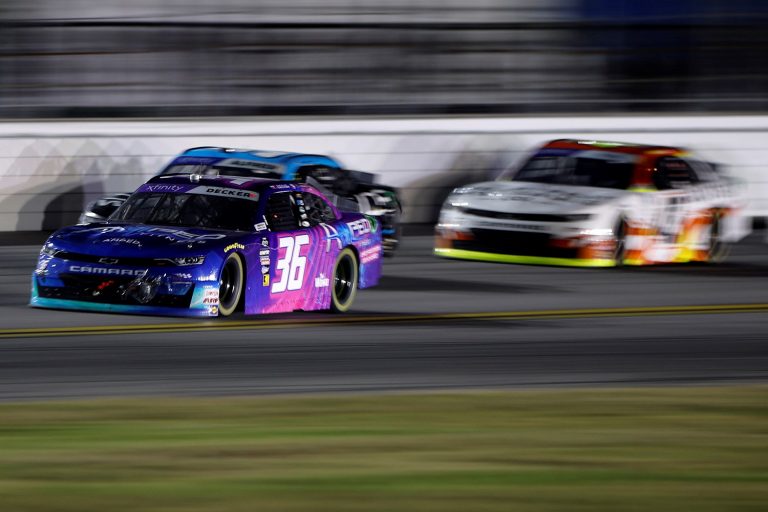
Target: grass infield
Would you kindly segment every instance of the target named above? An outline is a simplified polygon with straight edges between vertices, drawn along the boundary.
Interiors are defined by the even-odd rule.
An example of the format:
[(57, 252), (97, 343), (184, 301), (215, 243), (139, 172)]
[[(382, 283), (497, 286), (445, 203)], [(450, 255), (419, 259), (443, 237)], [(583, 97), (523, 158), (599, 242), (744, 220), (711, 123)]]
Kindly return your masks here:
[(768, 505), (768, 386), (665, 388), (449, 393), (327, 397), (127, 399), (0, 405), (0, 510), (5, 512), (46, 511), (76, 512), (167, 511), (458, 511), (764, 511)]

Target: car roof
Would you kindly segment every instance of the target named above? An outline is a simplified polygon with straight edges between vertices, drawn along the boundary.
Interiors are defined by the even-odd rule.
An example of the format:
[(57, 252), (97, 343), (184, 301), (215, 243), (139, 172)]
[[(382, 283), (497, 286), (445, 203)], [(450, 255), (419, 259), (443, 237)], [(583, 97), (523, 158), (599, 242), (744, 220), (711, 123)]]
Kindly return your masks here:
[(661, 155), (665, 154), (672, 155), (677, 155), (687, 152), (683, 149), (669, 146), (653, 145), (585, 139), (558, 139), (549, 142), (542, 147), (542, 149), (568, 149), (579, 150), (602, 151), (638, 155), (656, 154)]
[(229, 148), (210, 146), (204, 146), (202, 147), (190, 148), (179, 154), (174, 158), (187, 157), (224, 158), (232, 158), (265, 163), (272, 164), (283, 164), (296, 163), (295, 160), (301, 160), (300, 163), (308, 165), (326, 165), (334, 167), (340, 167), (339, 162), (329, 156), (316, 154), (248, 149)]
[(311, 189), (306, 184), (294, 181), (269, 179), (267, 178), (249, 178), (230, 176), (206, 176), (182, 174), (176, 175), (160, 175), (152, 178), (145, 184), (168, 184), (189, 185), (190, 183), (202, 186), (223, 187), (259, 192), (269, 189), (284, 190), (300, 190)]

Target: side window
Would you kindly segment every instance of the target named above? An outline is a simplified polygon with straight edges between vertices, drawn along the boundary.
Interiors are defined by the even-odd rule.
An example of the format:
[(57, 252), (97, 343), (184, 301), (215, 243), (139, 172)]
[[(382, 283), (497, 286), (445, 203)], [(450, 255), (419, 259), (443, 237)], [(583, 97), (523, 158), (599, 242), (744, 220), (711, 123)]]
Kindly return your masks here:
[[(303, 193), (303, 205), (300, 205), (299, 209), (300, 213), (306, 213), (309, 221), (313, 227), (322, 223), (332, 222), (336, 220), (335, 214), (331, 206), (320, 196), (310, 193)], [(303, 207), (305, 211), (301, 211)]]
[(655, 170), (653, 174), (653, 181), (658, 190), (662, 190), (684, 188), (698, 182), (698, 178), (689, 164), (680, 158), (672, 157), (660, 157), (657, 161)]
[(329, 182), (333, 181), (339, 170), (335, 168), (331, 168), (323, 165), (306, 165), (297, 169), (296, 174), (298, 179), (303, 182), (306, 182), (309, 177), (316, 179), (321, 183)]
[(266, 218), (270, 229), (277, 232), (295, 230), (299, 228), (298, 211), (295, 196), (290, 192), (278, 192), (272, 194), (268, 201), (266, 212)]
[(346, 196), (352, 194), (356, 190), (358, 182), (352, 175), (351, 171), (334, 167), (318, 165), (312, 166), (303, 166), (297, 170), (297, 179), (318, 188), (324, 193), (330, 193), (335, 195)]
[(715, 168), (713, 164), (699, 160), (695, 160), (689, 159), (688, 162), (690, 164), (699, 180), (704, 182), (708, 182), (717, 181), (719, 177)]

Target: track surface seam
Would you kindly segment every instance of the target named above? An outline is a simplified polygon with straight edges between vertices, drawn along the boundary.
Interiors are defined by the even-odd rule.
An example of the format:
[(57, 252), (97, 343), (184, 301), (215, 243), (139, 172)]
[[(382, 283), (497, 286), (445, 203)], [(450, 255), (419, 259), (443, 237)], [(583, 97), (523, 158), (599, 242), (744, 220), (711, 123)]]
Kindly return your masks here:
[(473, 320), (544, 320), (613, 317), (726, 314), (768, 312), (768, 303), (748, 303), (742, 304), (687, 305), (677, 306), (571, 309), (528, 311), (514, 311), (459, 313), (356, 315), (316, 319), (291, 319), (228, 321), (218, 321), (206, 320), (201, 322), (90, 326), (0, 329), (0, 339), (130, 334), (135, 333), (174, 333), (196, 331), (212, 331), (286, 329), (331, 326), (348, 324), (353, 325), (369, 324), (410, 323)]

